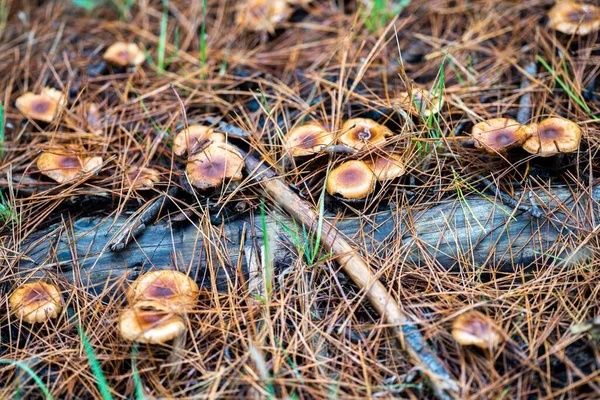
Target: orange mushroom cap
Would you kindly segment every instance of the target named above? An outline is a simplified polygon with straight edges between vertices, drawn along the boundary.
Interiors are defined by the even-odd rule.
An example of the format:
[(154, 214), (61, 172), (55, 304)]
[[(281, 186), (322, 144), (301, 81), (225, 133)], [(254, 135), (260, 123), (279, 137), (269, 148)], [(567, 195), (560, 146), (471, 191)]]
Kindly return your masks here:
[(224, 143), (213, 143), (202, 151), (190, 158), (191, 162), (187, 164), (186, 171), (190, 183), (195, 187), (202, 190), (221, 186), (225, 180), (238, 181), (242, 179), (242, 170), (245, 164), (241, 155), (231, 146)]
[(528, 137), (526, 131), (518, 129), (522, 126), (517, 121), (509, 118), (493, 118), (475, 124), (472, 129), (472, 133), (475, 147), (482, 149), (491, 154), (502, 153), (509, 149), (523, 144)]
[(277, 26), (289, 19), (293, 12), (289, 0), (247, 0), (238, 11), (236, 15), (236, 21), (237, 25), (249, 31), (262, 32), (273, 32)]
[(559, 1), (548, 11), (549, 23), (550, 28), (566, 34), (585, 35), (600, 29), (600, 8), (592, 5), (571, 1)]
[(386, 154), (384, 155), (376, 155), (372, 160), (368, 160), (367, 163), (369, 165), (378, 181), (389, 181), (404, 175), (406, 171), (404, 161), (399, 157), (393, 154)]
[(381, 145), (386, 142), (386, 137), (392, 136), (392, 132), (386, 127), (378, 123), (371, 119), (365, 118), (354, 118), (348, 120), (343, 124), (339, 141), (346, 146), (354, 148), (358, 150), (365, 148)]
[(130, 341), (153, 344), (163, 344), (173, 339), (186, 331), (186, 326), (182, 317), (164, 310), (158, 309), (151, 307), (150, 309), (138, 307), (139, 308), (126, 309), (120, 313), (118, 323), (119, 331), (122, 337)]
[(153, 301), (162, 304), (165, 309), (177, 310), (181, 311), (194, 306), (199, 294), (199, 288), (195, 281), (186, 275), (178, 271), (172, 270), (156, 270), (144, 274), (137, 278), (127, 290), (127, 294), (130, 304), (135, 305), (135, 303), (142, 301)]
[(305, 156), (320, 152), (325, 147), (334, 142), (334, 137), (332, 133), (319, 124), (315, 123), (308, 123), (292, 129), (286, 134), (284, 144), (292, 157)]
[(152, 189), (154, 186), (154, 184), (160, 182), (160, 173), (154, 169), (144, 167), (132, 166), (127, 170), (126, 175), (129, 183), (132, 188), (136, 190), (143, 190)]
[(343, 163), (331, 170), (327, 178), (326, 187), (327, 192), (332, 195), (339, 195), (344, 198), (349, 199), (363, 199), (373, 192), (375, 183), (375, 177), (372, 171), (365, 162), (357, 160), (351, 160)]
[(442, 93), (433, 93), (425, 89), (419, 88), (413, 88), (412, 93), (408, 92), (400, 92), (397, 98), (398, 106), (417, 116), (429, 117), (430, 115), (439, 113), (444, 104), (444, 97)]
[(190, 156), (196, 153), (205, 147), (213, 143), (225, 143), (226, 139), (223, 134), (214, 132), (213, 128), (199, 125), (190, 125), (188, 128), (181, 131), (175, 136), (173, 144), (173, 151), (176, 155), (181, 156), (187, 153)]
[(114, 65), (124, 67), (141, 65), (145, 60), (145, 56), (141, 49), (134, 43), (116, 42), (107, 48), (103, 56), (105, 61)]
[(95, 172), (100, 168), (103, 162), (102, 157), (90, 157), (82, 156), (83, 150), (75, 146), (65, 146), (54, 150), (47, 151), (41, 154), (37, 161), (37, 166), (41, 173), (49, 177), (59, 183), (64, 183), (72, 181), (87, 173)]
[(575, 123), (566, 119), (555, 117), (551, 117), (540, 122), (523, 126), (519, 129), (524, 131), (528, 138), (521, 146), (528, 152), (543, 157), (548, 157), (560, 153), (565, 153), (576, 152), (579, 148), (580, 141), (582, 132), (580, 127)]
[(499, 329), (491, 319), (482, 313), (475, 311), (471, 311), (463, 314), (456, 318), (452, 326), (452, 335), (458, 343), (465, 346), (472, 345), (484, 349), (494, 350), (502, 340)]
[(31, 92), (27, 92), (18, 97), (15, 103), (17, 108), (22, 114), (31, 119), (49, 123), (53, 121), (58, 113), (59, 109), (66, 104), (66, 99), (62, 92), (52, 88), (43, 88), (40, 94), (35, 94)]
[(14, 315), (31, 324), (45, 322), (52, 318), (56, 318), (61, 310), (63, 302), (59, 289), (53, 284), (41, 281), (26, 283), (14, 291), (9, 298), (10, 307)]

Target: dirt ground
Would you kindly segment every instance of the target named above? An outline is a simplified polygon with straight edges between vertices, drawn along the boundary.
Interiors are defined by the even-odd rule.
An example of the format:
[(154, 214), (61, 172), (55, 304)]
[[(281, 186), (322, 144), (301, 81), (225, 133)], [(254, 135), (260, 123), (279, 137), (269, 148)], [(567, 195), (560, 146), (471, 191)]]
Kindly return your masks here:
[[(239, 282), (222, 291), (202, 290), (197, 306), (185, 316), (187, 335), (180, 342), (163, 345), (132, 344), (117, 334), (118, 313), (125, 307), (123, 292), (128, 283), (123, 279), (97, 296), (79, 284), (67, 283), (56, 265), (21, 271), (23, 243), (55, 222), (68, 226), (80, 217), (95, 216), (109, 220), (127, 216), (173, 188), (179, 188), (176, 206), (165, 207), (159, 217), (220, 229), (213, 215), (226, 210), (232, 218), (281, 212), (283, 206), (267, 196), (251, 176), (213, 191), (195, 191), (185, 180), (186, 159), (173, 154), (173, 138), (187, 124), (210, 124), (206, 117), (217, 117), (251, 135), (236, 142), (266, 161), (302, 198), (338, 219), (385, 210), (425, 209), (449, 200), (465, 205), (464, 197), (482, 195), (500, 201), (484, 177), (510, 196), (522, 191), (543, 192), (557, 185), (576, 193), (590, 193), (597, 182), (600, 48), (597, 31), (586, 35), (564, 34), (550, 28), (548, 14), (555, 1), (525, 0), (344, 1), (340, 0), (294, 1), (285, 19), (264, 25), (265, 16), (241, 0), (62, 0), (0, 0), (0, 95), (3, 140), (0, 167), (0, 257), (0, 398), (106, 398), (272, 398), (293, 399), (434, 398), (431, 383), (402, 350), (382, 318), (365, 299), (365, 292), (340, 271), (337, 256), (322, 249), (301, 253), (277, 266), (272, 285), (258, 289)], [(599, 316), (597, 208), (591, 207), (576, 216), (584, 233), (576, 238), (589, 255), (566, 264), (558, 257), (541, 257), (528, 265), (511, 262), (508, 269), (464, 257), (450, 269), (433, 259), (415, 266), (400, 254), (366, 255), (367, 261), (458, 383), (458, 398), (489, 399), (600, 399), (600, 350), (590, 332), (574, 333), (570, 327)], [(292, 128), (314, 120), (338, 134), (344, 121), (355, 117), (372, 118), (394, 132), (383, 152), (401, 157), (406, 169), (404, 176), (379, 184), (365, 201), (347, 202), (328, 194), (319, 202), (328, 172), (343, 161), (376, 153), (325, 152), (292, 161), (286, 153), (284, 137)], [(470, 134), (474, 123), (503, 116), (526, 124), (555, 116), (575, 122), (584, 133), (578, 151), (542, 159), (519, 148), (492, 155), (474, 147)], [(26, 280), (43, 278), (60, 285), (65, 306), (57, 318), (30, 326), (10, 313), (8, 295)], [(98, 173), (60, 185), (41, 173), (37, 161), (42, 153), (66, 144), (76, 144), (85, 157), (103, 157)], [(450, 332), (455, 317), (468, 310), (478, 310), (495, 322), (503, 342), (492, 350), (459, 345)], [(38, 93), (46, 86), (64, 93), (67, 103), (52, 122), (33, 121), (16, 108), (17, 98), (27, 91)], [(400, 102), (402, 93), (417, 88), (443, 94), (440, 113), (412, 115)], [(118, 41), (137, 43), (144, 61), (137, 67), (118, 67), (102, 60), (107, 47)], [(149, 191), (133, 188), (127, 173), (131, 166), (154, 168), (160, 176)], [(300, 246), (313, 249), (312, 237)], [(253, 17), (241, 22), (240, 13)]]

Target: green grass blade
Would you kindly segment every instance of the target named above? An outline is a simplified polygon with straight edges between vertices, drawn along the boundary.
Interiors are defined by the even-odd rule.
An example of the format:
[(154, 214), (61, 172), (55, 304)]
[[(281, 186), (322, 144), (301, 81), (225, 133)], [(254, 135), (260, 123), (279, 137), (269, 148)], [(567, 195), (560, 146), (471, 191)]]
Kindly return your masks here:
[(165, 58), (166, 40), (167, 34), (168, 12), (168, 0), (163, 0), (163, 13), (160, 26), (160, 33), (157, 52), (157, 65), (159, 72), (163, 72), (165, 67), (165, 63), (164, 62)]
[(113, 400), (109, 387), (108, 383), (102, 370), (99, 362), (96, 357), (92, 346), (84, 332), (80, 324), (78, 324), (78, 331), (85, 350), (93, 373), (96, 379), (98, 387), (100, 391), (103, 400)]
[(200, 42), (200, 67), (203, 68), (206, 66), (207, 58), (207, 50), (206, 41), (207, 37), (206, 32), (206, 24), (207, 4), (207, 0), (203, 0), (202, 20)]
[(0, 360), (0, 364), (11, 365), (21, 369), (27, 373), (31, 377), (42, 392), (44, 396), (47, 400), (54, 400), (53, 396), (51, 395), (49, 390), (42, 380), (29, 366), (24, 363), (20, 361), (8, 360)]
[(135, 386), (136, 400), (145, 400), (146, 398), (141, 380), (137, 366), (138, 344), (139, 343), (135, 343), (132, 350), (132, 372)]
[(261, 218), (261, 222), (263, 234), (263, 241), (264, 245), (263, 252), (263, 267), (264, 277), (265, 299), (268, 303), (271, 297), (272, 287), (272, 279), (273, 275), (270, 248), (268, 230), (266, 219), (265, 210), (265, 202), (263, 197), (261, 204), (260, 212)]

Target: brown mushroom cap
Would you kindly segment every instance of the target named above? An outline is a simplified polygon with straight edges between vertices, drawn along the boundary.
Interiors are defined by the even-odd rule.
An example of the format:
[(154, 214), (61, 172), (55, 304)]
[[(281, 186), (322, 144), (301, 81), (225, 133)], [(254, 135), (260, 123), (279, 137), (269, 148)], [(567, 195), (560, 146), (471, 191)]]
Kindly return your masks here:
[(502, 340), (498, 328), (490, 318), (479, 312), (475, 311), (471, 311), (463, 314), (456, 318), (452, 327), (452, 335), (458, 343), (465, 346), (472, 345), (484, 349), (494, 350)]
[(273, 32), (277, 26), (289, 19), (293, 12), (288, 0), (247, 0), (239, 10), (236, 15), (236, 24), (249, 31), (262, 32)]
[(367, 163), (372, 170), (377, 180), (381, 182), (392, 180), (404, 175), (406, 170), (404, 162), (401, 158), (393, 154), (387, 154), (383, 155), (376, 155), (372, 160), (368, 160)]
[(145, 55), (135, 43), (116, 42), (107, 48), (103, 56), (105, 61), (112, 64), (124, 67), (141, 65), (145, 60)]
[(548, 157), (560, 153), (568, 153), (578, 151), (581, 137), (581, 128), (574, 122), (558, 117), (553, 117), (543, 120), (535, 125), (535, 123), (523, 126), (521, 128), (529, 138), (523, 143), (522, 147), (528, 152), (543, 157)]
[(475, 124), (472, 129), (472, 133), (475, 147), (482, 149), (491, 154), (502, 153), (509, 149), (523, 144), (528, 137), (526, 131), (518, 129), (522, 126), (517, 121), (509, 118), (493, 118)]
[(127, 291), (127, 296), (131, 305), (138, 302), (151, 300), (159, 303), (163, 305), (165, 309), (179, 310), (180, 311), (194, 306), (199, 294), (199, 288), (195, 281), (186, 275), (178, 271), (172, 270), (157, 270), (143, 274), (134, 281)]
[(399, 107), (408, 111), (414, 115), (428, 117), (433, 114), (439, 113), (444, 104), (444, 98), (442, 93), (433, 93), (425, 89), (419, 88), (413, 88), (412, 93), (406, 92), (402, 92), (398, 95), (397, 100)]
[(175, 136), (173, 144), (173, 151), (176, 155), (181, 156), (187, 153), (191, 156), (199, 151), (203, 148), (213, 143), (225, 143), (226, 139), (223, 134), (214, 132), (213, 128), (199, 125), (190, 125), (188, 128), (181, 131)]
[(334, 137), (332, 133), (319, 124), (315, 123), (309, 123), (291, 129), (285, 136), (284, 144), (292, 157), (306, 156), (320, 152), (326, 146), (334, 142)]
[(45, 322), (52, 318), (56, 318), (62, 309), (63, 301), (59, 290), (55, 285), (42, 281), (38, 281), (24, 284), (13, 292), (9, 299), (10, 307), (14, 315), (26, 322), (31, 324)]
[(160, 182), (160, 173), (154, 169), (144, 167), (132, 166), (127, 170), (126, 174), (129, 184), (133, 189), (138, 190), (143, 190), (152, 189), (154, 186), (154, 184)]
[(566, 34), (586, 35), (600, 29), (600, 8), (589, 4), (585, 4), (573, 1), (559, 1), (548, 11), (549, 25), (550, 28)]
[(213, 143), (202, 151), (190, 158), (190, 162), (186, 168), (186, 173), (191, 184), (195, 187), (202, 190), (221, 186), (225, 180), (238, 181), (242, 179), (242, 170), (245, 164), (243, 158), (233, 147), (223, 143)]
[(386, 142), (386, 137), (392, 136), (392, 132), (386, 127), (378, 123), (371, 119), (365, 118), (354, 118), (348, 120), (343, 124), (339, 138), (339, 142), (347, 146), (359, 150), (370, 147), (381, 145)]
[(349, 199), (363, 199), (373, 192), (375, 183), (375, 177), (372, 171), (365, 162), (357, 160), (351, 160), (343, 163), (331, 170), (327, 178), (326, 187), (327, 192), (332, 195), (339, 195), (344, 198)]
[(103, 162), (102, 157), (86, 157), (81, 155), (83, 151), (74, 146), (66, 146), (55, 150), (47, 151), (41, 154), (37, 161), (37, 166), (41, 173), (49, 177), (59, 183), (64, 183), (72, 181), (87, 173), (95, 172), (100, 168)]
[(58, 90), (51, 88), (43, 88), (41, 94), (35, 94), (31, 92), (27, 92), (18, 97), (15, 103), (17, 108), (22, 114), (31, 119), (49, 123), (53, 121), (57, 114), (59, 109), (66, 104), (65, 96)]
[(138, 308), (126, 309), (119, 315), (118, 325), (121, 336), (128, 340), (141, 343), (158, 344), (163, 344), (173, 339), (187, 330), (184, 321), (182, 317), (163, 310), (152, 308), (148, 309), (139, 307)]

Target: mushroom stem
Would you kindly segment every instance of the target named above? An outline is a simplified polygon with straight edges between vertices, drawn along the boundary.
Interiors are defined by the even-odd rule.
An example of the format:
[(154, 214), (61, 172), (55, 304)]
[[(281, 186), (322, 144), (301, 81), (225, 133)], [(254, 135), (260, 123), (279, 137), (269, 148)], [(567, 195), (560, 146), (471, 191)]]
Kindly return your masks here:
[[(321, 235), (321, 241), (325, 248), (335, 254), (342, 269), (360, 289), (365, 291), (367, 297), (378, 313), (384, 317), (388, 324), (392, 326), (394, 335), (408, 354), (412, 363), (423, 371), (427, 375), (434, 390), (438, 397), (444, 399), (458, 397), (458, 384), (419, 332), (415, 320), (403, 312), (399, 305), (383, 284), (371, 270), (367, 262), (330, 222), (322, 220)], [(314, 207), (302, 199), (292, 191), (284, 180), (277, 176), (275, 172), (264, 165), (264, 161), (259, 160), (238, 148), (238, 151), (245, 157), (248, 174), (261, 184), (267, 193), (294, 218), (313, 231), (317, 230), (319, 226), (319, 217)]]

